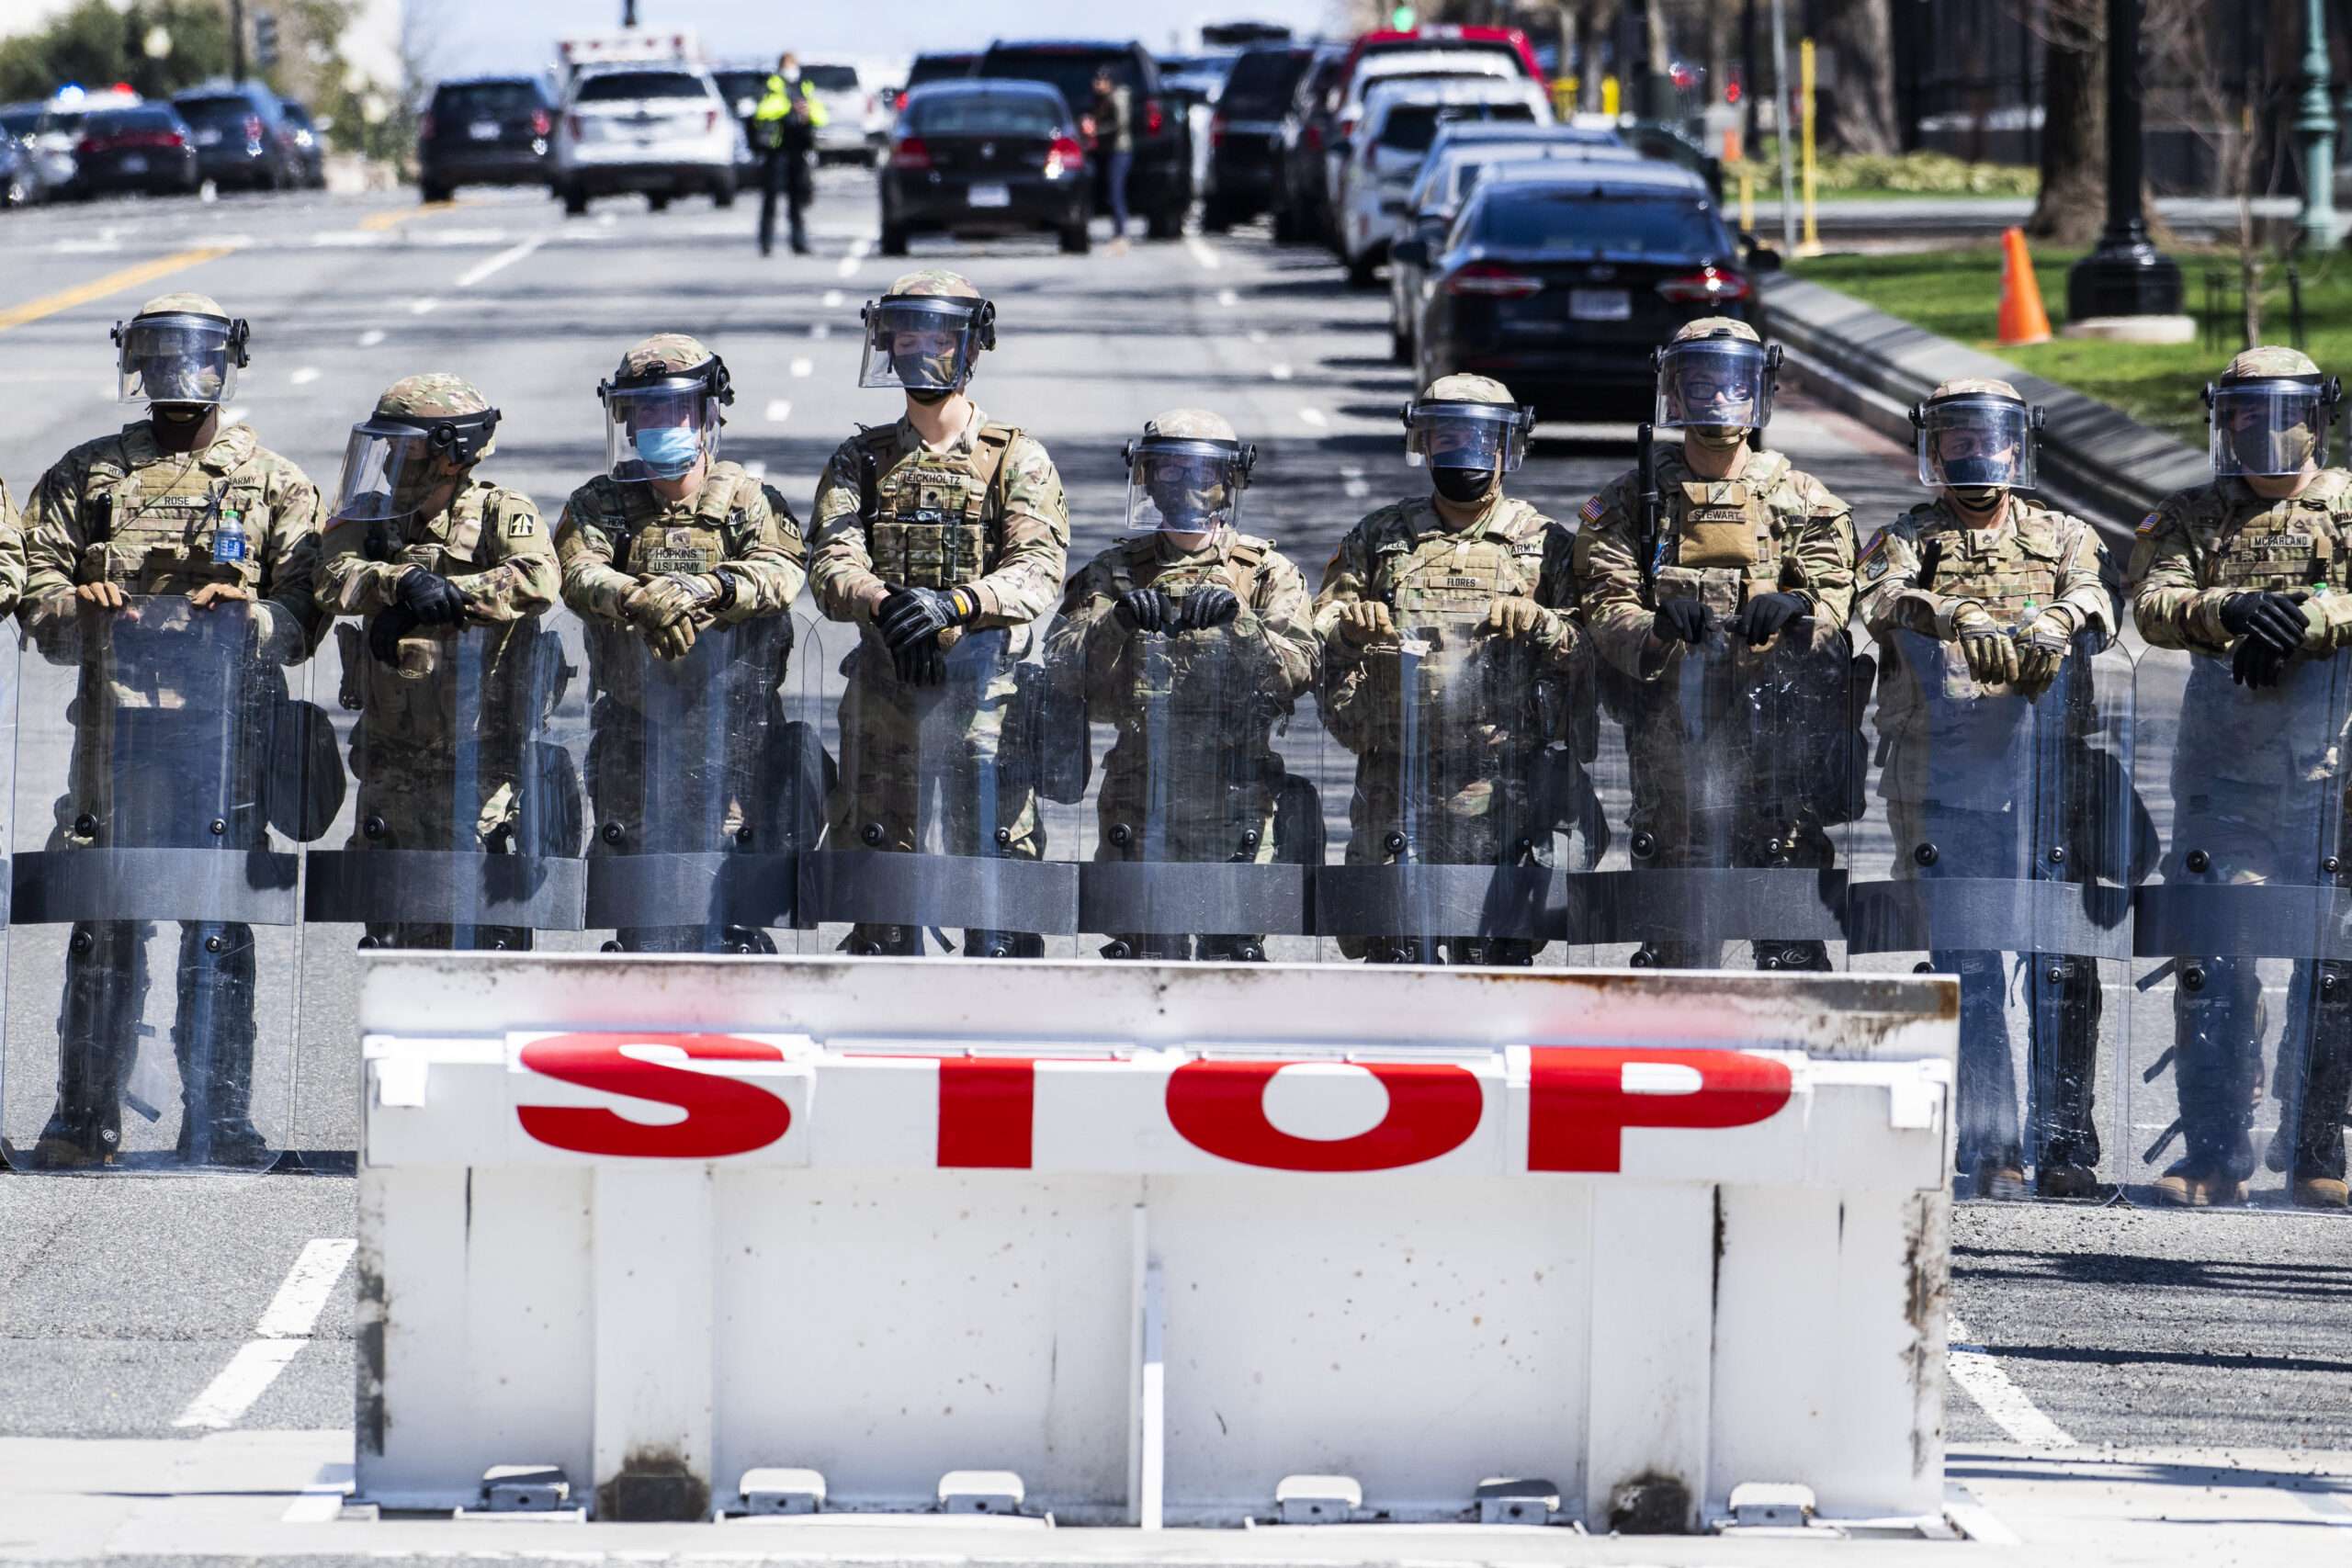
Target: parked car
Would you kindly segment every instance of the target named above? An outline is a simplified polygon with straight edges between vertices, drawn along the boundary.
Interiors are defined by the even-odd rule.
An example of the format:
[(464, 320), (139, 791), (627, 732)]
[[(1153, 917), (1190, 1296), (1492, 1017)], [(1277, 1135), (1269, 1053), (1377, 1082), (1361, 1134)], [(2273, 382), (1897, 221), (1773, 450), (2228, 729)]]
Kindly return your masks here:
[(301, 186), (307, 175), (286, 124), (280, 101), (267, 86), (249, 81), (243, 84), (213, 84), (175, 94), (171, 105), (193, 130), (200, 176), (224, 189), (235, 185), (266, 191)]
[(757, 185), (763, 177), (764, 152), (756, 118), (757, 108), (765, 95), (765, 85), (775, 67), (772, 62), (764, 64), (716, 67), (710, 72), (715, 84), (745, 136), (737, 160), (738, 187)]
[(979, 234), (1050, 231), (1067, 253), (1087, 252), (1093, 185), (1076, 116), (1061, 94), (1048, 84), (1021, 81), (978, 79), (933, 83), (912, 90), (899, 117), (879, 180), (881, 206), (879, 250), (886, 255), (905, 254), (910, 234), (922, 231)]
[(1348, 59), (1348, 45), (1336, 43), (1322, 46), (1299, 81), (1283, 122), (1277, 183), (1271, 209), (1276, 243), (1301, 243), (1327, 234), (1330, 231), (1329, 189), (1325, 175), (1325, 152), (1338, 109), (1337, 86)]
[(1238, 57), (1213, 110), (1210, 123), (1208, 176), (1203, 191), (1203, 228), (1219, 233), (1270, 209), (1278, 174), (1283, 115), (1299, 81), (1315, 57), (1314, 48), (1300, 44), (1250, 49)]
[[(1683, 322), (1707, 315), (1747, 317), (1754, 291), (1736, 243), (1699, 177), (1679, 167), (1652, 161), (1595, 161), (1576, 178), (1494, 175), (1481, 179), (1438, 254), (1428, 254), (1419, 236), (1397, 242), (1398, 250), (1430, 276), (1418, 324), (1418, 385), (1455, 371), (1498, 378), (1544, 418), (1638, 422), (1651, 411), (1654, 383), (1650, 352)], [(1758, 251), (1750, 265), (1777, 265), (1770, 253)]]
[(1349, 48), (1340, 76), (1343, 85), (1365, 62), (1396, 53), (1437, 51), (1497, 57), (1531, 80), (1543, 83), (1545, 77), (1524, 34), (1516, 29), (1485, 26), (1434, 25), (1408, 29), (1375, 30), (1358, 37)]
[(0, 209), (35, 205), (46, 198), (49, 193), (29, 141), (7, 131), (4, 119), (0, 119)]
[(1042, 81), (1057, 88), (1079, 118), (1082, 141), (1092, 167), (1097, 208), (1107, 210), (1107, 159), (1097, 157), (1091, 115), (1093, 79), (1104, 68), (1129, 92), (1133, 116), (1133, 154), (1126, 192), (1128, 210), (1143, 219), (1152, 239), (1178, 238), (1193, 199), (1191, 141), (1184, 117), (1163, 99), (1157, 66), (1140, 42), (1127, 41), (1056, 40), (992, 43), (975, 73), (980, 78)]
[(816, 95), (827, 112), (827, 123), (815, 131), (815, 150), (818, 160), (868, 161), (876, 151), (875, 137), (883, 130), (879, 102), (865, 86), (855, 65), (843, 63), (803, 63), (803, 80)]
[(933, 52), (918, 55), (910, 65), (903, 83), (894, 95), (892, 108), (893, 116), (902, 112), (913, 89), (935, 81), (965, 79), (972, 76), (980, 56), (973, 52)]
[(293, 149), (301, 172), (300, 183), (308, 189), (324, 190), (326, 183), (324, 168), (325, 141), (305, 105), (292, 99), (281, 99), (283, 132)]
[(1408, 223), (1397, 237), (1419, 237), (1419, 248), (1392, 244), (1389, 260), (1391, 354), (1396, 364), (1411, 365), (1417, 361), (1416, 325), (1425, 290), (1425, 275), (1415, 255), (1439, 250), (1479, 179), (1498, 172), (1524, 177), (1576, 177), (1580, 164), (1593, 161), (1623, 163), (1638, 161), (1638, 154), (1616, 141), (1612, 134), (1552, 127), (1531, 127), (1487, 121), (1443, 127), (1407, 199)]
[(1523, 82), (1504, 58), (1487, 51), (1396, 51), (1363, 62), (1338, 91), (1339, 103), (1326, 135), (1322, 174), (1325, 184), (1327, 223), (1322, 238), (1344, 260), (1345, 247), (1342, 180), (1350, 161), (1361, 144), (1368, 105), (1376, 92), (1416, 84), (1435, 84), (1453, 81), (1497, 82), (1516, 85)]
[(190, 127), (168, 104), (152, 103), (130, 108), (100, 110), (85, 116), (76, 151), (76, 175), (69, 193), (83, 197), (128, 192), (159, 196), (194, 193), (201, 184), (198, 154)]
[(1551, 111), (1541, 86), (1522, 80), (1458, 78), (1430, 81), (1415, 79), (1375, 89), (1367, 104), (1365, 122), (1353, 139), (1342, 170), (1340, 190), (1342, 256), (1351, 288), (1368, 288), (1408, 214), (1408, 198), (1416, 174), (1442, 124), (1480, 120), (1529, 125), (1550, 124)]
[(8, 105), (5, 112), (11, 132), (31, 149), (34, 170), (47, 192), (59, 197), (70, 192), (76, 172), (75, 150), (88, 112), (134, 107), (145, 101), (139, 95), (127, 89), (93, 93), (73, 86), (46, 100)]
[(646, 65), (623, 64), (584, 68), (571, 78), (556, 128), (554, 181), (568, 215), (583, 215), (593, 198), (627, 192), (643, 192), (655, 211), (662, 210), (678, 195), (707, 193), (718, 208), (732, 206), (738, 187), (737, 167), (744, 133), (708, 73), (683, 64)]
[(446, 200), (459, 186), (470, 185), (545, 186), (551, 184), (553, 164), (551, 144), (558, 105), (546, 80), (532, 75), (498, 75), (445, 81), (438, 85), (419, 127), (419, 191), (425, 201)]
[(1206, 190), (1212, 145), (1212, 123), (1216, 104), (1224, 88), (1236, 56), (1221, 52), (1205, 54), (1160, 56), (1156, 61), (1160, 72), (1163, 97), (1171, 111), (1183, 116), (1192, 158), (1190, 175), (1193, 189), (1197, 193)]

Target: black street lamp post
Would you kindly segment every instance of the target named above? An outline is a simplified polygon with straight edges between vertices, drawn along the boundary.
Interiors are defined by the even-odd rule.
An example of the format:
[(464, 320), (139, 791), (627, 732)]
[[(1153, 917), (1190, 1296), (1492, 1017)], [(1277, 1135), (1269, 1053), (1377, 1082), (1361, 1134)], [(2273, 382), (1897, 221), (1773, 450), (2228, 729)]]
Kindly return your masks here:
[(2178, 314), (2184, 306), (2181, 269), (2150, 240), (2143, 210), (2143, 166), (2142, 147), (2143, 96), (2140, 60), (2142, 0), (2108, 0), (2108, 220), (2098, 246), (2070, 269), (2067, 293), (2069, 320)]

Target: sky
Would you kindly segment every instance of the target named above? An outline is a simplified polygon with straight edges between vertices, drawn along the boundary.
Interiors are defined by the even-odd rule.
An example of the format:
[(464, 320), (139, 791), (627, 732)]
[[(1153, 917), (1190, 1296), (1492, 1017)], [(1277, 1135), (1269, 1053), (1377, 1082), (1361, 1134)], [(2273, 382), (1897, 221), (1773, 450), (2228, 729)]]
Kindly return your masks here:
[[(786, 46), (807, 58), (905, 59), (923, 51), (981, 47), (997, 36), (1135, 37), (1157, 51), (1192, 43), (1199, 24), (1237, 19), (1274, 20), (1310, 32), (1336, 20), (1340, 0), (822, 0), (816, 5), (783, 6), (773, 0), (638, 0), (640, 27), (694, 28), (712, 60), (771, 58)], [(621, 0), (406, 0), (413, 31), (427, 39), (431, 74), (537, 68), (550, 62), (557, 36), (615, 28)]]

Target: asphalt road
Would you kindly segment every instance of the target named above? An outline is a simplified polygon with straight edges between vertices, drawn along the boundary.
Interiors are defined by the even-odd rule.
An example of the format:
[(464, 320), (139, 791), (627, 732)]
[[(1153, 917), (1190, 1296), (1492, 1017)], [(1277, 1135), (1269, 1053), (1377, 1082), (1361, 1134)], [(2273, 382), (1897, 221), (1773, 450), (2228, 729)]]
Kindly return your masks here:
[[(900, 267), (867, 253), (874, 211), (865, 175), (829, 171), (816, 214), (817, 256), (761, 261), (750, 239), (756, 212), (686, 202), (660, 216), (627, 200), (569, 221), (545, 198), (488, 194), (429, 210), (394, 197), (289, 197), (56, 209), (0, 217), (0, 469), (19, 495), (71, 444), (119, 423), (107, 327), (155, 291), (198, 288), (254, 322), (254, 359), (235, 402), (269, 445), (331, 486), (349, 427), (399, 376), (447, 368), (474, 378), (506, 415), (490, 470), (553, 513), (604, 455), (595, 386), (628, 342), (659, 329), (694, 332), (727, 355), (739, 392), (725, 454), (756, 463), (805, 514), (821, 463), (856, 422), (892, 418), (890, 396), (856, 390), (858, 310)], [(1162, 407), (1202, 403), (1225, 412), (1262, 453), (1244, 525), (1276, 537), (1313, 578), (1349, 524), (1382, 501), (1422, 488), (1401, 460), (1396, 409), (1411, 389), (1385, 357), (1385, 293), (1349, 294), (1329, 258), (1247, 232), (1071, 259), (1044, 242), (916, 247), (968, 270), (1000, 304), (1001, 351), (984, 360), (975, 396), (1046, 441), (1069, 488), (1079, 559), (1108, 543), (1122, 516), (1120, 445)], [(2142, 1210), (1965, 1205), (1955, 1225), (1955, 1310), (1989, 1362), (2058, 1430), (2083, 1445), (2352, 1447), (2352, 1224), (2278, 1213), (2186, 1216)], [(188, 1179), (0, 1178), (0, 1438), (161, 1438), (230, 1360), (311, 1241), (354, 1234), (353, 1181), (336, 1174)], [(314, 937), (298, 989), (288, 963), (266, 980), (267, 1094), (293, 1147), (348, 1152), (356, 1133), (352, 961), (344, 942)], [(1870, 518), (1887, 516), (1916, 495), (1909, 457), (1844, 418), (1790, 397), (1773, 424), (1773, 440)], [(341, 1276), (292, 1360), (234, 1425), (242, 1431), (347, 1427), (353, 1375), (349, 1278)], [(10, 946), (5, 1129), (23, 1138), (48, 1107), (60, 932), (18, 929)], [(1632, 458), (1629, 431), (1544, 430), (1514, 488), (1562, 520)], [(36, 749), (19, 759), (16, 819), (47, 825), (41, 771), (60, 764)], [(1950, 1431), (1959, 1442), (1996, 1441), (2010, 1432), (1956, 1390)], [(2135, 1134), (2168, 1118), (2143, 1091), (2125, 1119)], [(169, 1027), (168, 980), (150, 1001), (151, 1023)]]

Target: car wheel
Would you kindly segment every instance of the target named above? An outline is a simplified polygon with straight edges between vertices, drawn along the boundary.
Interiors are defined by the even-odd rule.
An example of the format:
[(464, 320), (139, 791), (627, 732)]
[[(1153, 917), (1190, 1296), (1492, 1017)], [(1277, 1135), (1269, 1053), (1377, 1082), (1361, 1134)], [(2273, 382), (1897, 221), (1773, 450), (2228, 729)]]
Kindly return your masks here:
[(1222, 234), (1229, 232), (1237, 220), (1230, 208), (1221, 201), (1212, 200), (1204, 204), (1202, 221), (1202, 227), (1204, 232)]
[(665, 193), (652, 193), (648, 196), (649, 209), (657, 213), (666, 210), (671, 202), (671, 196)]
[(422, 203), (435, 204), (449, 201), (451, 194), (451, 187), (435, 183), (425, 183), (420, 185), (420, 197)]
[(1087, 220), (1081, 220), (1072, 224), (1063, 227), (1059, 231), (1059, 250), (1065, 254), (1082, 254), (1091, 253), (1091, 229)]
[(904, 256), (908, 251), (908, 239), (906, 231), (900, 228), (886, 226), (880, 231), (877, 247), (879, 254), (888, 256)]
[(1346, 266), (1346, 276), (1348, 287), (1352, 289), (1370, 289), (1376, 282), (1377, 257), (1368, 254), (1363, 257), (1351, 259), (1343, 256)]
[(723, 209), (732, 208), (737, 198), (737, 187), (731, 181), (713, 186), (712, 198), (715, 207)]
[(1179, 208), (1165, 209), (1148, 215), (1147, 221), (1147, 232), (1150, 239), (1159, 241), (1174, 240), (1182, 236), (1184, 209)]
[(573, 217), (586, 215), (589, 206), (589, 198), (584, 189), (575, 186), (563, 187), (560, 194), (566, 215)]
[(1289, 245), (1298, 243), (1302, 235), (1287, 204), (1275, 206), (1272, 212), (1273, 239), (1277, 244)]

